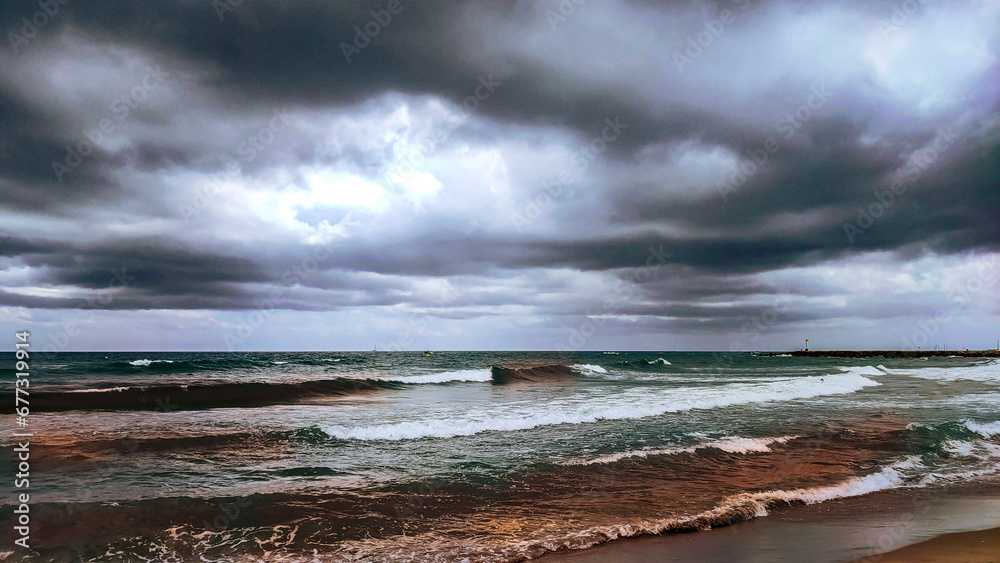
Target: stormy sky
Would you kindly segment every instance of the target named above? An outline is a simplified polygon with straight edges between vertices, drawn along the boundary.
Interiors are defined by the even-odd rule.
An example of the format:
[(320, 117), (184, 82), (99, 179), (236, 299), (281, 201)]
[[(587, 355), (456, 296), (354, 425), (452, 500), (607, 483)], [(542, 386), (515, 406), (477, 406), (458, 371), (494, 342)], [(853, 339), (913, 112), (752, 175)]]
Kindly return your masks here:
[(35, 347), (60, 350), (556, 349), (743, 350), (812, 348), (993, 348), (1000, 331), (1000, 3), (989, 0), (773, 2), (755, 1), (483, 1), (133, 0), (90, 2), (47, 0), (4, 2), (0, 16), (6, 39), (0, 58), (0, 328), (32, 331)]

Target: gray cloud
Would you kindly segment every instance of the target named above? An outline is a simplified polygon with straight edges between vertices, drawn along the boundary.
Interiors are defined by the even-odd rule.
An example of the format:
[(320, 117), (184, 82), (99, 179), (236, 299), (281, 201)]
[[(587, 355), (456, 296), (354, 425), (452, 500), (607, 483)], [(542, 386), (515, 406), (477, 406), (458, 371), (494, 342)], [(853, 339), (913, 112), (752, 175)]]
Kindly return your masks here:
[[(893, 3), (647, 2), (586, 3), (559, 20), (560, 2), (403, 2), (387, 24), (384, 6), (367, 3), (244, 3), (219, 15), (209, 2), (111, 2), (98, 7), (72, 4), (0, 63), (0, 233), (0, 304), (9, 319), (25, 319), (35, 312), (93, 308), (95, 295), (114, 295), (96, 303), (109, 314), (206, 312), (224, 324), (260, 308), (388, 319), (373, 334), (414, 313), (477, 328), (485, 318), (555, 346), (561, 331), (587, 317), (623, 283), (634, 288), (616, 304), (594, 346), (653, 342), (657, 334), (687, 347), (724, 347), (743, 324), (767, 311), (775, 294), (795, 295), (794, 305), (770, 331), (776, 338), (796, 330), (833, 330), (848, 319), (893, 327), (872, 334), (905, 332), (914, 320), (954, 304), (947, 297), (959, 280), (941, 270), (964, 271), (1000, 252), (998, 33), (996, 6), (980, 1), (925, 6), (904, 21), (893, 20)], [(475, 347), (517, 347), (525, 342), (511, 330), (455, 343)], [(896, 290), (868, 291), (878, 277), (866, 268), (873, 259), (901, 280)], [(670, 255), (648, 281), (630, 275), (646, 263), (652, 247)], [(825, 273), (854, 267), (860, 281), (846, 287), (818, 281)], [(4, 8), (1, 27), (19, 31), (32, 6)], [(1000, 305), (983, 298), (969, 327), (995, 320)], [(442, 279), (461, 288), (455, 299), (437, 299)], [(124, 267), (129, 283), (108, 290), (109, 277)], [(732, 22), (713, 23), (728, 8)]]

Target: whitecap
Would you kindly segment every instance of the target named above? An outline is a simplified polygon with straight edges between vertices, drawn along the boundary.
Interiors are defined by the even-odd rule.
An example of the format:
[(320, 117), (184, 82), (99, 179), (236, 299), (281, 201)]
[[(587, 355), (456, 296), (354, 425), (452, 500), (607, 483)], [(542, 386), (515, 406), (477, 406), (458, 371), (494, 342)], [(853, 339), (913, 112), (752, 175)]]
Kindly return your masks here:
[(601, 420), (636, 419), (696, 409), (712, 409), (742, 404), (792, 400), (853, 393), (863, 388), (882, 385), (855, 372), (818, 377), (811, 376), (763, 384), (752, 383), (651, 391), (647, 389), (624, 391), (599, 402), (592, 401), (588, 395), (578, 395), (551, 401), (541, 409), (535, 403), (518, 406), (505, 405), (502, 410), (479, 406), (452, 412), (449, 416), (439, 416), (382, 424), (353, 426), (331, 425), (320, 428), (330, 436), (341, 439), (370, 440), (402, 440), (467, 436), (489, 431), (519, 431), (547, 425), (592, 423)]
[(962, 422), (969, 430), (988, 438), (1000, 434), (1000, 421), (989, 423), (978, 423), (974, 421), (966, 420)]
[(885, 372), (878, 368), (870, 366), (856, 366), (852, 367), (840, 367), (839, 369), (844, 372), (865, 376), (880, 376), (885, 375)]
[(938, 367), (915, 367), (903, 370), (891, 370), (890, 373), (911, 376), (931, 380), (948, 382), (961, 380), (985, 382), (1000, 382), (1000, 361), (992, 360), (985, 363), (974, 364), (970, 366), (942, 368)]
[(122, 386), (117, 386), (109, 388), (89, 389), (80, 389), (70, 390), (67, 392), (74, 393), (90, 393), (113, 392), (121, 392), (130, 389), (130, 387)]
[(128, 363), (135, 366), (148, 366), (154, 363), (173, 363), (173, 360), (158, 360), (142, 359), (131, 361)]
[(436, 373), (421, 375), (386, 379), (386, 381), (414, 384), (457, 382), (483, 382), (490, 381), (492, 377), (492, 373), (490, 369), (471, 369)]
[(693, 453), (700, 449), (716, 449), (732, 453), (744, 454), (769, 452), (771, 444), (781, 444), (798, 437), (796, 436), (789, 436), (762, 438), (751, 438), (729, 436), (687, 447), (659, 449), (635, 450), (611, 454), (588, 460), (567, 462), (567, 465), (586, 465), (612, 463), (629, 458), (642, 458), (663, 455), (675, 455), (685, 453)]

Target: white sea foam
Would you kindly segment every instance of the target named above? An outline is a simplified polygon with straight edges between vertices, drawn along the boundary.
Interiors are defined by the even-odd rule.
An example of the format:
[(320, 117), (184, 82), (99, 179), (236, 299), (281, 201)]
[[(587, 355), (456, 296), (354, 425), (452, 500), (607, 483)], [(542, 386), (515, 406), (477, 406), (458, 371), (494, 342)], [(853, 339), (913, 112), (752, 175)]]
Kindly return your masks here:
[(522, 550), (540, 545), (547, 551), (557, 551), (564, 548), (581, 549), (619, 538), (662, 533), (669, 530), (688, 529), (692, 526), (702, 529), (710, 529), (720, 523), (726, 525), (733, 523), (733, 517), (739, 515), (743, 518), (762, 517), (767, 516), (770, 509), (786, 504), (800, 502), (808, 504), (815, 504), (834, 499), (859, 496), (883, 490), (904, 486), (906, 479), (901, 470), (917, 464), (918, 457), (905, 459), (876, 473), (850, 479), (834, 485), (804, 489), (780, 490), (738, 494), (727, 497), (716, 507), (693, 516), (640, 521), (629, 524), (593, 527), (561, 538), (551, 538), (540, 544), (536, 542), (525, 542), (517, 547)]
[(142, 359), (131, 361), (128, 363), (135, 366), (148, 366), (154, 363), (173, 363), (173, 360), (158, 360)]
[(602, 374), (608, 374), (607, 370), (602, 367), (597, 365), (585, 364), (576, 364), (570, 367), (578, 371), (585, 371)]
[(944, 450), (954, 455), (960, 457), (969, 457), (978, 459), (984, 461), (992, 461), (1000, 458), (1000, 446), (990, 443), (977, 440), (975, 441), (947, 440), (943, 444)]
[(769, 452), (771, 444), (784, 443), (798, 436), (781, 436), (783, 437), (760, 438), (726, 437), (689, 447), (627, 451), (587, 460), (570, 462), (566, 465), (586, 465), (611, 463), (630, 458), (643, 458), (651, 456), (668, 455), (675, 455), (683, 453), (693, 453), (699, 449), (713, 448), (728, 452), (741, 454)]
[(962, 471), (951, 471), (946, 473), (938, 472), (931, 472), (925, 475), (921, 480), (918, 486), (924, 486), (941, 481), (956, 483), (961, 483), (970, 479), (986, 475), (992, 475), (997, 473), (997, 467), (991, 464), (991, 467)]
[(706, 445), (707, 446), (725, 451), (731, 453), (737, 453), (766, 452), (770, 451), (770, 445), (775, 443), (782, 444), (797, 437), (798, 436), (783, 436), (775, 438), (757, 438), (727, 437)]
[(484, 382), (490, 381), (492, 377), (492, 373), (490, 369), (475, 369), (471, 370), (463, 370), (429, 374), (416, 376), (402, 377), (387, 379), (389, 381), (416, 384), (431, 383), (438, 383), (467, 381)]
[(122, 386), (115, 386), (117, 387), (94, 389), (79, 389), (67, 391), (73, 393), (87, 393), (110, 392), (121, 392), (130, 389), (130, 387)]
[(775, 357), (780, 357), (784, 358), (789, 357), (794, 357), (790, 354), (779, 354), (774, 356)]
[(853, 367), (840, 367), (839, 369), (844, 372), (867, 376), (881, 376), (886, 374), (882, 369), (870, 366), (855, 366)]
[(878, 491), (897, 487), (903, 484), (905, 480), (902, 470), (911, 469), (918, 469), (922, 467), (919, 456), (911, 456), (882, 469), (880, 472), (854, 478), (835, 485), (807, 489), (783, 490), (743, 494), (736, 497), (746, 496), (759, 498), (763, 500), (777, 499), (788, 501), (801, 501), (807, 504), (814, 504), (839, 498), (858, 496)]
[(988, 382), (1000, 382), (1000, 360), (992, 360), (987, 362), (961, 367), (940, 368), (936, 367), (919, 367), (888, 370), (891, 374), (906, 375), (925, 379), (948, 382), (962, 380)]
[(649, 362), (650, 364), (671, 365), (672, 365), (670, 362), (661, 357), (656, 360)]
[[(634, 518), (618, 523), (595, 526), (561, 535), (523, 541), (490, 552), (496, 559), (511, 560), (533, 559), (544, 553), (584, 549), (621, 538), (661, 534), (671, 531), (698, 529), (706, 530), (768, 515), (769, 510), (793, 503), (815, 504), (830, 500), (863, 495), (883, 490), (906, 486), (906, 478), (900, 470), (905, 463), (913, 461), (908, 459), (869, 475), (850, 479), (833, 485), (804, 489), (779, 490), (737, 494), (726, 497), (714, 508), (688, 516), (661, 518)], [(408, 557), (429, 543), (427, 537), (413, 536), (414, 543), (405, 546), (405, 553)], [(435, 551), (442, 552), (442, 546), (438, 544), (431, 546)], [(466, 544), (459, 548), (463, 554), (468, 551)], [(413, 558), (399, 557), (408, 561)]]
[(979, 423), (967, 420), (963, 423), (969, 430), (988, 438), (1000, 434), (1000, 421), (989, 423)]
[(644, 390), (629, 390), (595, 402), (591, 395), (581, 394), (547, 402), (543, 405), (528, 403), (490, 407), (478, 406), (458, 411), (436, 412), (418, 419), (392, 423), (356, 426), (330, 425), (321, 427), (328, 435), (341, 439), (370, 440), (401, 440), (466, 436), (488, 431), (519, 431), (547, 425), (592, 423), (601, 420), (635, 419), (695, 409), (711, 409), (741, 404), (792, 400), (853, 393), (861, 389), (880, 384), (854, 372), (821, 377), (815, 376), (798, 378), (763, 384), (751, 383), (681, 389)]

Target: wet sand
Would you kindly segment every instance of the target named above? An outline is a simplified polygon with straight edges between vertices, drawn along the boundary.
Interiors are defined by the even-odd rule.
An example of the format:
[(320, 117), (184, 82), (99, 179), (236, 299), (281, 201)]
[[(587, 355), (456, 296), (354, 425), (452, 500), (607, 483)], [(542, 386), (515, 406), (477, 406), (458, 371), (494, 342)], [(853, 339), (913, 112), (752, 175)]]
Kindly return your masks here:
[(883, 556), (864, 559), (856, 563), (876, 562), (883, 563), (933, 563), (947, 561), (951, 563), (1000, 563), (1000, 528), (974, 532), (948, 534), (894, 551)]
[(937, 561), (1000, 562), (1000, 533), (995, 529), (1000, 522), (1000, 486), (991, 483), (952, 490), (915, 490), (889, 491), (813, 505), (792, 507), (772, 512), (769, 516), (733, 526), (700, 532), (617, 540), (590, 549), (546, 555), (544, 561), (571, 563), (745, 562), (750, 563), (811, 561), (818, 563), (893, 563), (907, 561)]

